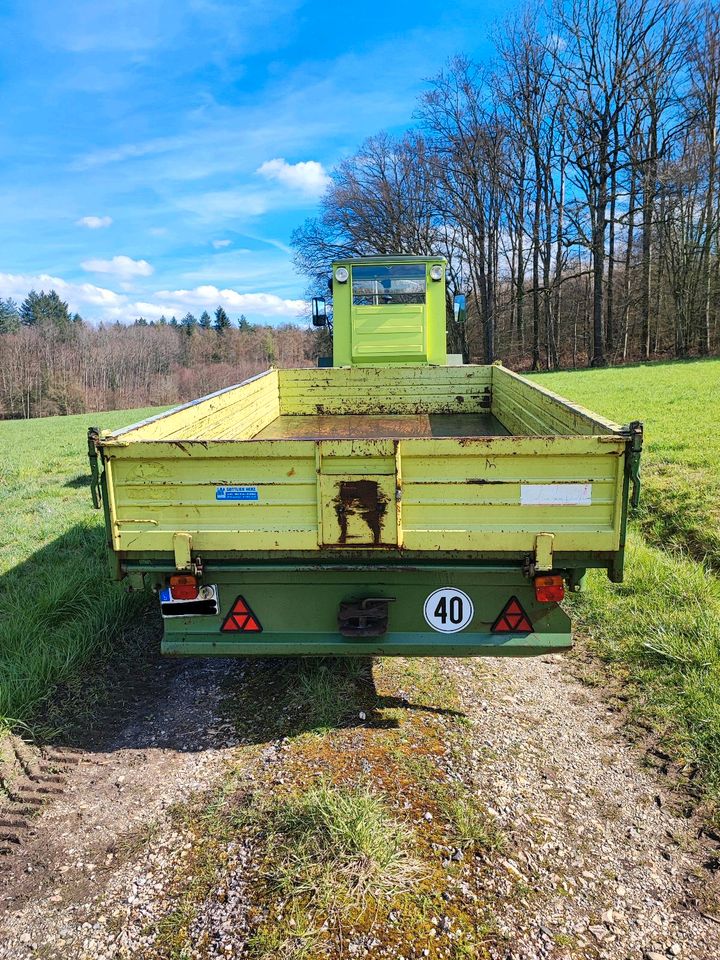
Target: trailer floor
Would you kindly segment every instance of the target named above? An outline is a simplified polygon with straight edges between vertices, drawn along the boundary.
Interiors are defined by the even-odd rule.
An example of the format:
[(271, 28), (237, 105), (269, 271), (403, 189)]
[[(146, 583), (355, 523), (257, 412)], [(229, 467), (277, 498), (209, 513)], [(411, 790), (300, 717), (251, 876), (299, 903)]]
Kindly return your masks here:
[(256, 435), (253, 439), (301, 439), (305, 440), (324, 439), (354, 439), (480, 437), (507, 436), (509, 432), (495, 416), (489, 413), (475, 414), (352, 415), (281, 415)]

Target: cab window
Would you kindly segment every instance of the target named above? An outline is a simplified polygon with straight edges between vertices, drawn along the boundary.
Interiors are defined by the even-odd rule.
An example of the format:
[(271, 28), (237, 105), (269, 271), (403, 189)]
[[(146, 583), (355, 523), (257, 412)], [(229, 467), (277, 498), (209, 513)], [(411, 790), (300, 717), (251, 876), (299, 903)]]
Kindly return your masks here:
[(354, 305), (415, 304), (424, 304), (426, 291), (426, 264), (405, 264), (403, 265), (369, 266), (355, 266), (352, 271), (352, 292)]

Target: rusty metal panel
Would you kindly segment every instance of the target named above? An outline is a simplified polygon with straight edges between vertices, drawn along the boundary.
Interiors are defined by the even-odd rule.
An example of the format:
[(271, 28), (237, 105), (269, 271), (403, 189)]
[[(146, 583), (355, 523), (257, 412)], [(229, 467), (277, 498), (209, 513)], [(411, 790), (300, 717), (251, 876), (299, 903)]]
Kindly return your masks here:
[(578, 405), (572, 403), (546, 389), (499, 365), (493, 365), (492, 370), (492, 411), (515, 436), (582, 435), (600, 435), (620, 432), (622, 427)]
[(269, 370), (264, 373), (238, 384), (165, 412), (140, 423), (132, 425), (110, 435), (112, 439), (127, 439), (133, 442), (156, 440), (170, 440), (249, 439), (280, 414), (278, 375), (277, 370)]
[[(315, 444), (303, 442), (265, 443), (168, 441), (136, 443), (106, 448), (105, 453), (112, 499), (110, 505), (114, 547), (125, 552), (172, 551), (172, 535), (178, 531), (192, 533), (193, 551), (201, 555), (209, 551), (318, 549), (318, 518)], [(256, 499), (227, 498), (224, 492), (231, 490), (250, 491)]]
[(320, 482), (322, 509), (322, 545), (327, 546), (350, 547), (368, 547), (393, 546), (397, 544), (397, 525), (395, 516), (396, 490), (395, 476), (396, 475), (321, 475)]
[[(403, 524), (403, 542), (407, 549), (478, 550), (520, 550), (534, 552), (536, 534), (551, 531), (555, 536), (553, 549), (559, 552), (587, 550), (618, 550), (620, 540), (625, 442), (622, 438), (561, 437), (553, 438), (495, 438), (487, 440), (401, 440)], [(522, 493), (529, 488), (536, 492), (531, 506)]]
[(452, 367), (394, 367), (327, 368), (316, 370), (279, 370), (280, 408), (284, 415), (387, 415), (474, 413), (491, 412), (491, 368), (480, 366)]

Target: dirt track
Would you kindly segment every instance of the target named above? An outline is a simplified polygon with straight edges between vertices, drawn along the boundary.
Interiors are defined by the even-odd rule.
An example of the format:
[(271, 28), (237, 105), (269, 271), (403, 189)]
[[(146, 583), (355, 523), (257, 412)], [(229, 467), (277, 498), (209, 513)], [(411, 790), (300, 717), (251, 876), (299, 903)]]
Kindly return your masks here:
[[(675, 812), (682, 798), (668, 796), (669, 782), (659, 773), (642, 765), (642, 752), (628, 742), (601, 696), (574, 679), (562, 658), (527, 660), (445, 661), (443, 671), (456, 687), (466, 717), (462, 756), (454, 749), (448, 718), (428, 707), (422, 722), (448, 749), (432, 752), (431, 760), (449, 782), (464, 782), (481, 797), (508, 838), (507, 846), (479, 871), (471, 862), (459, 880), (493, 913), (496, 935), (487, 943), (487, 956), (502, 958), (686, 958), (710, 960), (720, 956), (720, 921), (716, 858), (696, 819)], [(256, 785), (281, 783), (292, 764), (292, 745), (282, 738), (240, 737), (222, 702), (227, 695), (240, 699), (256, 672), (269, 667), (237, 661), (160, 663), (138, 692), (110, 714), (103, 736), (82, 746), (82, 762), (69, 768), (61, 794), (51, 797), (11, 853), (0, 860), (0, 959), (17, 960), (27, 957), (158, 957), (157, 933), (175, 905), (179, 878), (194, 840), (168, 813), (171, 807), (223, 780), (231, 763)], [(244, 956), (247, 938), (244, 882), (251, 876), (253, 851), (240, 843), (227, 852), (225, 876), (195, 912), (183, 956)], [(440, 927), (425, 938), (414, 932), (403, 946), (404, 957), (455, 956)], [(349, 942), (330, 956), (401, 956), (368, 939)], [(369, 720), (352, 733), (352, 746), (363, 752), (388, 734)], [(404, 704), (400, 664), (397, 701)]]

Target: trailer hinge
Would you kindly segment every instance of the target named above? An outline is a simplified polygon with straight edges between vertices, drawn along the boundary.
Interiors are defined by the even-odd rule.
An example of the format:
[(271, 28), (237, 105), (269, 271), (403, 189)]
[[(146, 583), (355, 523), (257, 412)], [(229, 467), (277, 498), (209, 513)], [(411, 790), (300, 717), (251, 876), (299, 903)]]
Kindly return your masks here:
[(88, 429), (87, 435), (88, 447), (88, 456), (90, 465), (91, 479), (91, 495), (94, 509), (100, 509), (102, 502), (100, 474), (99, 466), (98, 462), (99, 458), (97, 447), (97, 442), (99, 438), (99, 428), (90, 426)]
[(553, 551), (554, 533), (538, 533), (535, 542), (535, 570), (542, 572), (553, 570)]
[(639, 421), (632, 421), (627, 428), (630, 434), (630, 438), (628, 442), (626, 466), (632, 484), (631, 505), (635, 510), (639, 505), (641, 487), (640, 464), (643, 441), (643, 423)]

